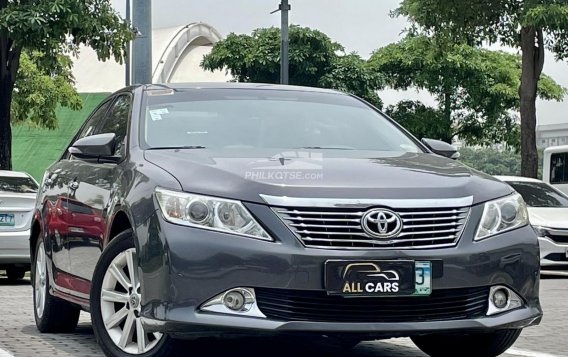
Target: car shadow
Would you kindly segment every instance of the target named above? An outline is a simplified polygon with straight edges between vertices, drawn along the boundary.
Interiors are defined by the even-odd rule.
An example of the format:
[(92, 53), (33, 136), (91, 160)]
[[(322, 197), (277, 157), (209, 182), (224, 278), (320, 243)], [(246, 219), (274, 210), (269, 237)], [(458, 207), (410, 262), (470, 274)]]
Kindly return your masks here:
[[(241, 355), (247, 355), (247, 357), (299, 357), (328, 356), (363, 357), (422, 357), (426, 356), (415, 348), (381, 341), (362, 342), (350, 351), (335, 351), (331, 349), (319, 350), (314, 350), (314, 347), (304, 350), (296, 345), (293, 338), (289, 338), (284, 341), (258, 337), (254, 338), (217, 339), (210, 338), (191, 341), (178, 341), (175, 356), (188, 355), (190, 350), (192, 355), (200, 356)], [(50, 350), (55, 354), (66, 353), (70, 355), (93, 356), (104, 356), (95, 339), (92, 327), (89, 322), (81, 322), (75, 332), (70, 334), (40, 334), (34, 325), (28, 325), (21, 330), (22, 334), (35, 343), (39, 343)]]
[(30, 279), (28, 278), (26, 278), (18, 280), (13, 281), (9, 280), (6, 276), (2, 275), (0, 275), (0, 286), (17, 286), (30, 285)]

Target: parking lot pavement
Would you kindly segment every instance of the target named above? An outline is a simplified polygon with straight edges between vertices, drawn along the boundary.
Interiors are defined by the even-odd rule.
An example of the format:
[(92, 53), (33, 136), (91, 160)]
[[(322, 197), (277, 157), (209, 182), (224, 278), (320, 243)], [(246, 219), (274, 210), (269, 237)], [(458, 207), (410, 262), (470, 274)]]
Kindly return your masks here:
[[(32, 309), (32, 290), (28, 280), (13, 285), (0, 276), (0, 357), (55, 356), (99, 356), (103, 355), (95, 340), (88, 314), (82, 313), (79, 326), (74, 334), (41, 334), (36, 330)], [(565, 321), (568, 316), (568, 279), (544, 279), (541, 284), (541, 298), (545, 313), (542, 324), (538, 327), (526, 329), (513, 348), (503, 355), (507, 357), (568, 357), (568, 340), (566, 336)], [(268, 354), (272, 357), (290, 355), (286, 353), (275, 353), (275, 351), (286, 351), (288, 346), (279, 346), (248, 340), (228, 340), (221, 343), (212, 343), (205, 341), (197, 343), (183, 343), (181, 350), (193, 355), (240, 355), (245, 353), (250, 357), (264, 357)], [(423, 353), (416, 349), (409, 339), (393, 339), (381, 341), (360, 343), (348, 356), (354, 357), (426, 357)], [(468, 356), (462, 351), (456, 351), (455, 357)]]

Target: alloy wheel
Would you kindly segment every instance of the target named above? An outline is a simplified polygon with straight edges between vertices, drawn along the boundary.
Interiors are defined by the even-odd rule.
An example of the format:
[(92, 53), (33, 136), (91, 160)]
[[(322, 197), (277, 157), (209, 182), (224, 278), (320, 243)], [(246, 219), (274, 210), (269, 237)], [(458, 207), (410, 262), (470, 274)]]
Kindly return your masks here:
[(40, 318), (43, 316), (45, 305), (47, 290), (47, 281), (46, 283), (47, 275), (47, 270), (46, 257), (45, 250), (43, 242), (39, 244), (37, 251), (35, 266), (34, 288), (35, 290), (35, 306), (37, 317)]
[(107, 333), (116, 346), (126, 353), (137, 355), (146, 353), (156, 346), (164, 334), (146, 332), (142, 325), (140, 317), (141, 305), (140, 283), (138, 277), (137, 269), (134, 263), (136, 259), (136, 250), (132, 248), (117, 255), (106, 270), (103, 280), (100, 299), (102, 319)]

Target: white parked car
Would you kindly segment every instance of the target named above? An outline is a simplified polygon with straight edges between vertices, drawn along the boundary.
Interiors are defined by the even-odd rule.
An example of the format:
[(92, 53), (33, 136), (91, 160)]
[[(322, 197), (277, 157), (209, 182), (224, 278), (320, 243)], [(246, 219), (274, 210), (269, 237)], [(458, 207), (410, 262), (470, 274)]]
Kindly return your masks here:
[(529, 216), (530, 221), (539, 236), (541, 260), (541, 268), (542, 272), (547, 274), (568, 275), (568, 196), (554, 187), (542, 181), (523, 177), (497, 176), (497, 178), (511, 185), (515, 190), (521, 194), (528, 206)]
[(0, 171), (0, 270), (5, 270), (9, 280), (15, 280), (23, 278), (26, 271), (30, 271), (30, 252), (29, 243), (31, 222), (33, 213), (38, 185), (36, 181), (27, 173), (11, 171)]

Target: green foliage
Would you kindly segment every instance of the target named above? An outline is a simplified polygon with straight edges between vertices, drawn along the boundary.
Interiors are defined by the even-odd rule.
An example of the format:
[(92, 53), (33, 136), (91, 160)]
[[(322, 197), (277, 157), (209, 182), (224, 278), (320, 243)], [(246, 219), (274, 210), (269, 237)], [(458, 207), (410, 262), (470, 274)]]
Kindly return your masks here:
[[(459, 161), (473, 168), (491, 175), (510, 176), (521, 176), (521, 155), (517, 151), (509, 150), (500, 150), (492, 148), (463, 148), (459, 150), (460, 154), (460, 158)], [(543, 157), (543, 152), (542, 149), (539, 153), (539, 172), (538, 177), (542, 177)]]
[(516, 176), (520, 175), (521, 171), (521, 160), (520, 155), (514, 151), (504, 150), (500, 150), (489, 148), (480, 149), (462, 148), (460, 151), (460, 161), (473, 168), (491, 175)]
[(409, 101), (405, 100), (400, 102), (395, 105), (388, 106), (385, 112), (396, 121), (411, 132), (415, 136), (420, 139), (423, 138), (429, 138), (451, 142), (451, 132), (447, 130), (442, 112), (438, 109), (427, 106), (418, 101)]
[(360, 56), (355, 53), (336, 57), (328, 72), (319, 79), (318, 86), (334, 89), (353, 94), (358, 96), (366, 100), (379, 108), (382, 108), (382, 102), (376, 91), (384, 87), (384, 78), (382, 74), (375, 71), (367, 65), (367, 61), (363, 60)]
[[(333, 41), (326, 35), (320, 31), (293, 25), (290, 29), (290, 79), (290, 84), (317, 87), (322, 87), (340, 90), (355, 94), (378, 106), (382, 104), (376, 92), (383, 87), (383, 80), (382, 76), (369, 68), (361, 57), (354, 53), (343, 55), (344, 48), (338, 43)], [(216, 44), (210, 54), (206, 55), (201, 65), (205, 70), (228, 70), (237, 82), (278, 83), (280, 78), (280, 29), (272, 27), (257, 29), (250, 35), (239, 35), (232, 33)]]
[(485, 41), (492, 43), (498, 42), (513, 47), (520, 47), (519, 31), (521, 27), (529, 27), (542, 29), (546, 35), (545, 46), (556, 54), (557, 58), (566, 58), (568, 54), (568, 3), (563, 0), (470, 0), (466, 1), (444, 0), (402, 0), (400, 6), (393, 14), (406, 16), (429, 32), (448, 35), (455, 42), (463, 42), (480, 44)]
[[(13, 42), (12, 47), (26, 49), (30, 51), (37, 50), (43, 52), (42, 63), (47, 66), (57, 64), (59, 55), (64, 51), (77, 51), (80, 44), (84, 44), (96, 50), (100, 59), (107, 59), (112, 56), (118, 61), (122, 61), (126, 44), (133, 38), (133, 33), (128, 23), (122, 19), (113, 8), (110, 0), (36, 0), (32, 2), (23, 0), (11, 0), (4, 3), (0, 2), (0, 32), (6, 33), (8, 38)], [(7, 50), (0, 47), (0, 51)]]
[(470, 0), (466, 1), (446, 0), (402, 0), (399, 7), (393, 14), (406, 16), (413, 22), (413, 26), (419, 26), (425, 33), (443, 37), (454, 43), (464, 43), (472, 45), (479, 45), (485, 42), (502, 44), (520, 49), (522, 56), (522, 74), (519, 89), (521, 128), (522, 175), (529, 177), (536, 177), (538, 169), (538, 160), (535, 137), (537, 88), (543, 89), (548, 86), (539, 84), (544, 64), (545, 49), (552, 51), (557, 59), (568, 59), (568, 2), (564, 0)]
[[(463, 44), (452, 43), (443, 38), (412, 34), (397, 43), (391, 44), (374, 52), (368, 63), (378, 72), (383, 73), (389, 86), (395, 89), (407, 89), (412, 88), (429, 91), (438, 101), (438, 108), (428, 108), (418, 103), (401, 102), (397, 107), (390, 107), (389, 111), (396, 120), (400, 114), (410, 130), (416, 133), (435, 135), (434, 137), (449, 141), (457, 135), (471, 145), (490, 145), (495, 143), (504, 142), (511, 146), (519, 147), (519, 129), (512, 111), (519, 110), (518, 89), (520, 85), (521, 67), (519, 56), (499, 51), (493, 51)], [(567, 91), (547, 76), (543, 76), (539, 86), (539, 95), (543, 98), (561, 100)]]
[(60, 55), (58, 59), (59, 69), (51, 74), (46, 74), (37, 66), (37, 62), (42, 60), (43, 54), (35, 51), (31, 56), (25, 53), (21, 57), (19, 72), (15, 87), (15, 91), (13, 96), (11, 117), (12, 123), (22, 123), (37, 127), (45, 127), (54, 130), (58, 125), (55, 111), (58, 105), (75, 110), (80, 110), (82, 106), (81, 98), (73, 86), (73, 79), (71, 71), (71, 62), (68, 57)]
[[(63, 56), (77, 53), (80, 45), (85, 45), (94, 49), (101, 61), (112, 57), (119, 62), (123, 62), (126, 46), (134, 37), (134, 33), (128, 23), (122, 19), (112, 7), (111, 0), (0, 0), (0, 84), (0, 169), (11, 169), (11, 122), (27, 122), (36, 126), (53, 128), (57, 126), (54, 110), (58, 104), (79, 109), (80, 101), (72, 88), (73, 83), (69, 70), (69, 61)], [(19, 74), (20, 82), (16, 83)]]

